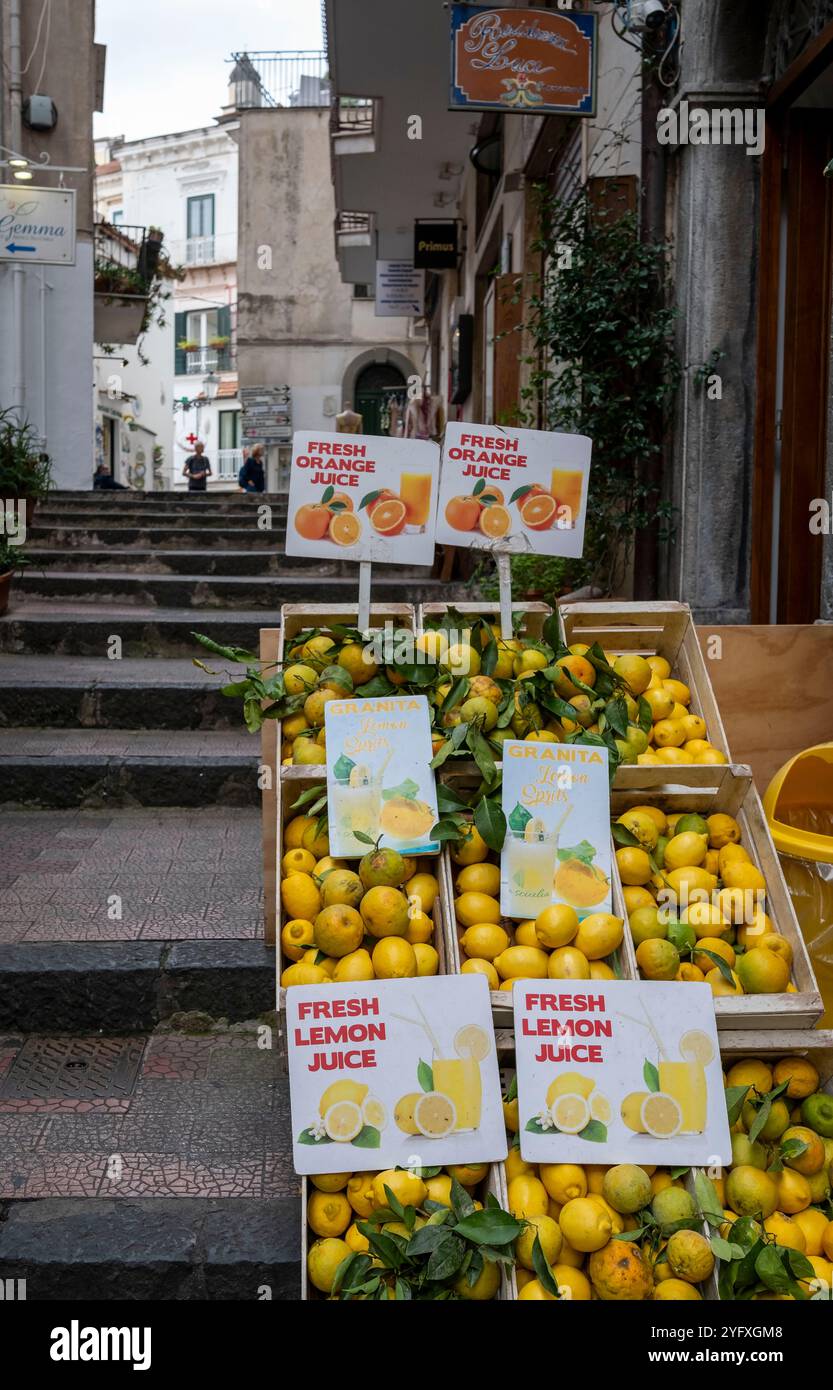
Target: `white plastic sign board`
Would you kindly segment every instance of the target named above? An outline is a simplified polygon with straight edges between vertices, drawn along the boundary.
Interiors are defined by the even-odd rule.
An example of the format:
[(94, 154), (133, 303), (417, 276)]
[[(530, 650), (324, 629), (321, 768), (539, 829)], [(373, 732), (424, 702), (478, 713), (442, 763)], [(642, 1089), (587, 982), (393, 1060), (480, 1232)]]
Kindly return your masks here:
[(712, 993), (706, 984), (546, 979), (517, 981), (513, 991), (521, 1155), (529, 1163), (700, 1165), (731, 1162), (731, 1146)]
[(432, 565), (434, 557), (434, 537), (440, 449), (433, 442), (336, 433), (302, 431), (294, 434), (290, 479), (286, 543), (286, 554), (323, 558), (335, 563), (341, 560), (374, 561), (412, 565)]
[(439, 818), (434, 773), (431, 768), (432, 750), (429, 704), (426, 696), (398, 694), (369, 698), (362, 697), (360, 689), (348, 698), (330, 700), (325, 706), (329, 851), (336, 857), (364, 856), (376, 841), (405, 855), (436, 853), (440, 846), (430, 835)]
[(401, 260), (377, 260), (376, 265), (375, 317), (416, 317), (422, 315), (424, 310), (424, 270), (415, 268), (411, 261)]
[(501, 1161), (507, 1155), (498, 1066), (493, 1035), (488, 984), (483, 976), (388, 980), (339, 985), (290, 987), (285, 994), (294, 1168), (300, 1174)]
[(501, 912), (506, 916), (526, 920), (535, 918), (550, 903), (565, 903), (574, 908), (580, 919), (594, 912), (611, 911), (611, 855), (608, 753), (604, 747), (508, 740), (503, 745), (502, 806), (508, 827), (501, 856)]
[(463, 547), (578, 558), (582, 557), (592, 443), (586, 436), (450, 421), (445, 430), (437, 524), (437, 542)]
[(74, 190), (17, 185), (0, 185), (0, 260), (25, 265), (35, 264), (74, 265), (76, 261), (76, 194)]

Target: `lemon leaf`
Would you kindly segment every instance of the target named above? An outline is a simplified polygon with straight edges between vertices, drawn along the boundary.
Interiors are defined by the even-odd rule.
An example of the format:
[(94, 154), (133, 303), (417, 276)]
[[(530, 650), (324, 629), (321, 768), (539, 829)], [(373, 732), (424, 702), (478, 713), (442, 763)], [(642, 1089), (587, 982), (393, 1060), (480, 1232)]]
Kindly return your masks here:
[(430, 1092), (434, 1090), (433, 1070), (428, 1063), (420, 1059), (417, 1069), (417, 1079), (423, 1091)]
[(333, 770), (333, 774), (336, 780), (341, 781), (347, 781), (351, 772), (356, 765), (354, 761), (342, 754), (341, 754), (334, 765)]
[(577, 1137), (590, 1142), (601, 1142), (603, 1143), (607, 1141), (608, 1133), (606, 1125), (600, 1121), (593, 1119), (579, 1133)]
[(532, 1250), (532, 1260), (535, 1273), (542, 1287), (555, 1298), (559, 1297), (558, 1286), (553, 1276), (551, 1268), (542, 1248), (539, 1236), (536, 1232)]
[(643, 1078), (649, 1091), (656, 1093), (660, 1091), (659, 1073), (655, 1065), (648, 1060), (646, 1060), (643, 1067)]
[(496, 853), (500, 853), (503, 847), (506, 836), (506, 819), (501, 807), (487, 797), (483, 797), (476, 805), (474, 811), (474, 824), (487, 846)]
[(696, 1197), (703, 1216), (710, 1225), (722, 1225), (726, 1218), (717, 1191), (713, 1183), (703, 1171), (695, 1174), (694, 1184)]
[(735, 1124), (740, 1115), (750, 1089), (749, 1085), (728, 1087), (725, 1092), (728, 1118), (730, 1126)]
[(359, 1133), (352, 1141), (355, 1146), (366, 1148), (379, 1148), (381, 1141), (381, 1135), (379, 1130), (373, 1126), (369, 1125), (365, 1125)]

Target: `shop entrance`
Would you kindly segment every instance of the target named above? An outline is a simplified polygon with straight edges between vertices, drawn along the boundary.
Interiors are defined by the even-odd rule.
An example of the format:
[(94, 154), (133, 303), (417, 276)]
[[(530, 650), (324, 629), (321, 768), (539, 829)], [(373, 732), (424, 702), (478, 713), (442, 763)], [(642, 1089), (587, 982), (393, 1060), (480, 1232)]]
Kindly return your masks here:
[(392, 410), (404, 405), (406, 390), (405, 378), (400, 370), (389, 363), (371, 363), (361, 371), (356, 381), (354, 396), (354, 410), (363, 417), (363, 430), (366, 435), (388, 435), (390, 431)]

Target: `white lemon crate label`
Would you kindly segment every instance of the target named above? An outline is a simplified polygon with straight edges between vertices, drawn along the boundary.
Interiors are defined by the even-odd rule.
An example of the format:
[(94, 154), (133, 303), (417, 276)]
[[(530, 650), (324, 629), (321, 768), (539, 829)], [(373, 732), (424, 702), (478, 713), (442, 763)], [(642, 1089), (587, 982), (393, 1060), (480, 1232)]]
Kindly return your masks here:
[(314, 1174), (394, 1167), (427, 1167), (503, 1160), (507, 1151), (488, 985), (484, 977), (471, 976), (358, 983), (322, 987), (296, 986), (287, 991), (286, 1006), (294, 1167), (299, 1174)]
[(682, 991), (678, 984), (555, 980), (519, 980), (513, 988), (521, 1154), (528, 1162), (619, 1163), (707, 1166), (731, 1161), (731, 1147), (712, 994), (706, 984), (693, 984)]
[(501, 912), (508, 917), (531, 920), (552, 903), (568, 903), (581, 919), (593, 913), (611, 911), (610, 803), (607, 749), (599, 747), (507, 740), (502, 747), (503, 769), (502, 802), (507, 828), (501, 859)]
[(434, 558), (436, 504), (439, 469), (439, 448), (434, 442), (321, 432), (295, 432), (293, 440), (285, 553), (300, 556), (419, 565), (431, 565)]
[(336, 857), (361, 857), (378, 842), (407, 856), (438, 852), (439, 843), (430, 837), (438, 818), (435, 778), (430, 765), (432, 757), (430, 718), (427, 696), (401, 695), (362, 698), (360, 691), (348, 698), (329, 701), (325, 706), (328, 814), (328, 831), (331, 854)]
[(592, 440), (585, 436), (451, 421), (445, 428), (436, 538), (440, 543), (515, 553), (534, 553), (575, 558), (582, 556), (592, 447)]

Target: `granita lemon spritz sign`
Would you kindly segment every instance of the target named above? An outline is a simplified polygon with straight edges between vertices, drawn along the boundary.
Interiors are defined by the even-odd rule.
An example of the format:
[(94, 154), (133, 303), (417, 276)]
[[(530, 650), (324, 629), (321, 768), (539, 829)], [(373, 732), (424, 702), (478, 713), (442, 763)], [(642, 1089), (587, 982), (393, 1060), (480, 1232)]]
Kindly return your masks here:
[(329, 844), (335, 857), (361, 857), (378, 841), (406, 856), (437, 852), (439, 845), (430, 834), (438, 819), (435, 779), (431, 767), (432, 751), (429, 707), (426, 696), (402, 695), (363, 698), (358, 694), (348, 698), (330, 700), (325, 707)]
[(286, 554), (339, 560), (376, 561), (414, 565), (431, 565), (434, 558), (434, 536), (439, 450), (434, 442), (322, 432), (295, 432), (291, 465), (286, 541)]
[(287, 991), (286, 1004), (294, 1168), (300, 1174), (499, 1161), (507, 1156), (498, 1066), (493, 1035), (488, 984), (482, 976), (377, 981), (319, 987), (296, 986)]
[(501, 859), (501, 911), (505, 916), (531, 920), (553, 903), (565, 903), (574, 910), (580, 920), (592, 913), (611, 911), (611, 846), (609, 830), (608, 754), (605, 747), (508, 740), (502, 746), (503, 767), (502, 802), (507, 828)]
[(683, 991), (674, 983), (546, 979), (516, 982), (513, 992), (521, 1155), (530, 1163), (706, 1165), (731, 1161), (731, 1146), (711, 987), (695, 983)]

